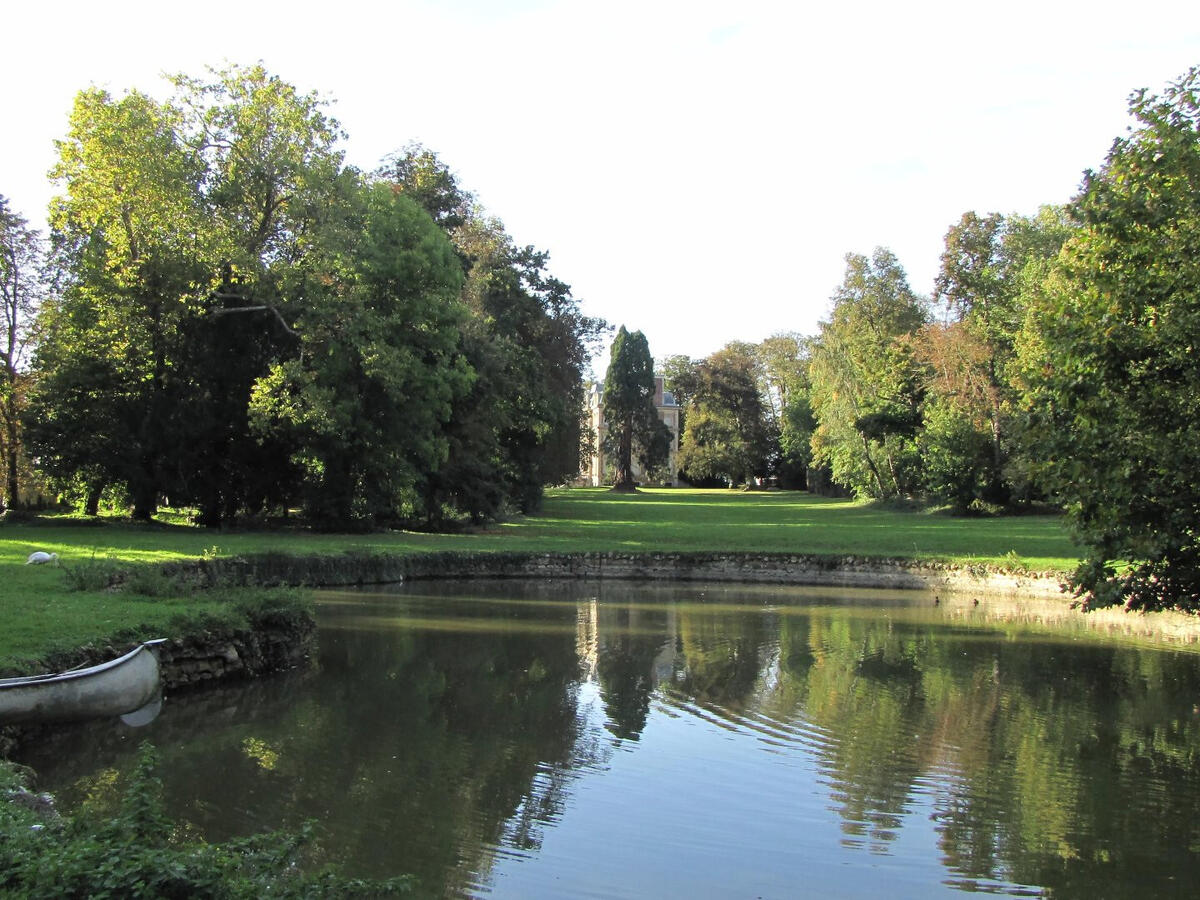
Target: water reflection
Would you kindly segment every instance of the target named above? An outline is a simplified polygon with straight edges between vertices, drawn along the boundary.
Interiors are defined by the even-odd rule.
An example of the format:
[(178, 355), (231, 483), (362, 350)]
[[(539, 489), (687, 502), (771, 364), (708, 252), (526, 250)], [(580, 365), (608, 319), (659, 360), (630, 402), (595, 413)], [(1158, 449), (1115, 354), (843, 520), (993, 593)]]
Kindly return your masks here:
[(911, 594), (824, 593), (775, 588), (568, 583), (458, 583), (323, 595), (319, 661), (312, 671), (172, 698), (158, 721), (137, 733), (107, 723), (65, 734), (26, 755), (65, 800), (104, 808), (137, 740), (145, 735), (159, 745), (173, 811), (199, 832), (216, 839), (316, 817), (326, 831), (324, 851), (354, 873), (415, 872), (428, 895), (759, 895), (920, 896), (961, 890), (1111, 897), (1183, 894), (1200, 881), (1200, 714), (1200, 657), (1044, 633), (1025, 633), (954, 617)]

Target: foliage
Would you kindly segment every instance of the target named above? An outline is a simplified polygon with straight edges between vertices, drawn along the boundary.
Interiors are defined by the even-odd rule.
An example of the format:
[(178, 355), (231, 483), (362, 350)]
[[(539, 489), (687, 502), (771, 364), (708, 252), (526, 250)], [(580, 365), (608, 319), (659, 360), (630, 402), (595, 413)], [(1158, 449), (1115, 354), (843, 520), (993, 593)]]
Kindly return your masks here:
[(1095, 607), (1121, 603), (1132, 609), (1200, 608), (1200, 496), (1195, 475), (1200, 468), (1200, 370), (1195, 348), (1200, 322), (1200, 69), (1194, 67), (1160, 96), (1138, 91), (1129, 105), (1138, 125), (1114, 144), (1101, 170), (1088, 173), (1072, 210), (1081, 228), (1063, 249), (1037, 310), (1037, 332), (1024, 349), (1029, 387), (1025, 402), (1037, 436), (1045, 474), (1066, 504), (1071, 524), (1088, 551), (1073, 583)]
[(172, 368), (186, 348), (188, 324), (196, 318), (195, 293), (205, 279), (203, 246), (197, 248), (197, 237), (205, 234), (197, 166), (179, 140), (180, 112), (135, 91), (116, 101), (100, 89), (90, 89), (77, 96), (68, 139), (59, 142), (60, 161), (53, 175), (69, 187), (55, 202), (50, 219), (70, 276), (62, 299), (46, 308), (45, 335), (35, 364), (41, 375), (32, 396), (28, 434), (31, 450), (50, 474), (64, 477), (91, 465), (109, 479), (128, 483), (139, 517), (151, 513), (172, 434), (189, 424), (177, 416), (187, 389)]
[(89, 558), (70, 564), (60, 562), (57, 567), (61, 572), (64, 585), (69, 591), (95, 591), (109, 589), (119, 578), (119, 566), (117, 562), (107, 557), (98, 558), (94, 550)]
[(803, 489), (808, 487), (808, 471), (812, 462), (811, 440), (816, 424), (812, 409), (809, 370), (811, 358), (811, 339), (792, 333), (779, 333), (764, 340), (754, 349), (761, 369), (767, 409), (779, 442), (774, 470), (779, 486), (788, 489)]
[(448, 447), (440, 426), (448, 420), (453, 403), (466, 392), (473, 375), (458, 350), (458, 333), (466, 314), (457, 299), (463, 276), (450, 243), (422, 209), (403, 195), (381, 184), (362, 188), (355, 213), (331, 241), (327, 270), (314, 274), (313, 298), (297, 320), (301, 346), (297, 355), (276, 364), (256, 383), (249, 410), (257, 434), (284, 434), (286, 441), (298, 447), (306, 470), (306, 508), (311, 518), (325, 526), (345, 527), (353, 522), (395, 519), (424, 472), (443, 463)]
[(911, 338), (926, 322), (925, 306), (909, 287), (903, 269), (891, 251), (878, 247), (871, 258), (856, 254), (848, 254), (845, 279), (834, 295), (832, 312), (813, 344), (811, 368), (813, 414), (817, 424), (812, 441), (814, 462), (830, 466), (835, 480), (853, 489), (858, 495), (884, 499), (913, 494), (920, 484), (916, 437), (920, 427), (925, 374)]
[(317, 527), (362, 528), (411, 520), (441, 528), (463, 515), (477, 521), (538, 506), (543, 484), (560, 482), (579, 471), (582, 375), (603, 322), (582, 315), (567, 285), (548, 273), (546, 253), (514, 246), (498, 221), (486, 218), (435, 154), (413, 146), (369, 178), (343, 165), (340, 125), (325, 112), (325, 102), (254, 66), (213, 71), (205, 78), (173, 76), (174, 97), (161, 103), (135, 91), (116, 99), (97, 88), (80, 93), (54, 175), (64, 191), (55, 201), (54, 234), (64, 262), (64, 292), (45, 308), (28, 426), (30, 446), (46, 472), (95, 512), (106, 488), (128, 492), (137, 518), (148, 519), (165, 496), (175, 505), (195, 505), (199, 523), (211, 526), (300, 504)]
[(695, 381), (695, 368), (698, 362), (685, 355), (678, 354), (666, 357), (656, 362), (656, 372), (664, 378), (664, 390), (670, 391), (679, 407), (678, 418), (678, 433), (682, 436), (686, 428), (686, 418), (691, 399)]
[(331, 869), (305, 874), (297, 865), (317, 833), (311, 823), (295, 833), (275, 832), (221, 844), (187, 842), (164, 812), (161, 783), (155, 775), (156, 753), (144, 742), (117, 814), (107, 821), (91, 821), (85, 814), (31, 825), (10, 803), (0, 804), (0, 822), (7, 837), (0, 844), (0, 888), (6, 896), (25, 898), (107, 897), (186, 898), (298, 898), (399, 895), (412, 889), (411, 879), (399, 878), (378, 882), (342, 878)]
[(23, 455), (21, 421), (28, 388), (27, 357), (33, 337), (33, 318), (48, 288), (47, 256), (40, 232), (29, 228), (26, 220), (10, 208), (8, 200), (0, 194), (0, 460), (3, 464), (4, 506), (7, 510), (21, 507), (20, 472)]
[[(939, 273), (935, 281), (935, 299), (944, 302), (946, 321), (929, 323), (921, 333), (917, 351), (929, 369), (930, 419), (925, 425), (935, 431), (924, 444), (940, 457), (924, 465), (923, 478), (932, 495), (962, 505), (975, 501), (997, 504), (1033, 499), (1038, 489), (1016, 475), (1028, 453), (1023, 443), (1022, 423), (1018, 413), (1014, 346), (1031, 295), (1040, 282), (1046, 262), (1056, 254), (1071, 230), (1063, 210), (1046, 206), (1034, 217), (966, 214), (947, 234)], [(944, 426), (954, 421), (955, 440), (964, 454), (955, 460)], [(981, 441), (987, 443), (988, 453), (974, 452)], [(977, 439), (966, 434), (968, 427), (977, 432)]]
[(137, 518), (149, 518), (162, 495), (201, 505), (201, 521), (215, 525), (232, 513), (280, 495), (280, 486), (293, 472), (280, 446), (250, 434), (247, 407), (253, 383), (293, 336), (286, 313), (297, 270), (314, 254), (314, 212), (339, 207), (329, 199), (339, 187), (340, 156), (332, 150), (337, 128), (322, 115), (317, 98), (299, 97), (291, 87), (255, 67), (220, 71), (212, 83), (178, 77), (174, 99), (163, 104), (134, 91), (116, 100), (99, 89), (80, 92), (54, 175), (65, 191), (54, 203), (52, 222), (66, 270), (66, 290), (46, 311), (30, 420), (30, 442), (48, 473), (66, 480), (83, 476), (94, 499), (107, 482), (128, 486)]
[(607, 431), (603, 439), (604, 448), (615, 457), (617, 473), (615, 488), (625, 490), (634, 488), (633, 461), (635, 452), (642, 471), (649, 471), (667, 460), (671, 437), (669, 429), (660, 421), (654, 402), (655, 391), (654, 366), (645, 336), (639, 331), (631, 333), (621, 326), (611, 347), (601, 404)]
[(776, 456), (778, 427), (767, 401), (765, 376), (753, 347), (742, 344), (731, 344), (695, 365), (688, 388), (689, 408), (679, 458), (680, 469), (690, 478), (720, 478), (731, 484), (749, 484), (755, 476), (766, 477)]
[(956, 512), (963, 514), (985, 494), (992, 449), (986, 435), (961, 409), (950, 403), (934, 402), (926, 405), (924, 413), (924, 427), (918, 439), (922, 468), (922, 479), (930, 497), (952, 504)]
[(543, 484), (562, 483), (579, 473), (585, 436), (580, 427), (584, 375), (596, 341), (607, 327), (602, 320), (583, 316), (569, 286), (548, 272), (549, 255), (530, 246), (517, 247), (498, 221), (485, 215), (448, 167), (429, 150), (414, 144), (390, 159), (376, 176), (422, 205), (451, 239), (466, 274), (461, 298), (470, 315), (461, 332), (461, 352), (477, 376), (470, 390), (454, 403), (445, 430), (450, 449), (445, 465), (425, 470), (418, 505), (425, 527), (445, 528), (455, 516), (465, 516), (475, 523), (502, 515), (510, 507), (526, 513), (540, 505)]

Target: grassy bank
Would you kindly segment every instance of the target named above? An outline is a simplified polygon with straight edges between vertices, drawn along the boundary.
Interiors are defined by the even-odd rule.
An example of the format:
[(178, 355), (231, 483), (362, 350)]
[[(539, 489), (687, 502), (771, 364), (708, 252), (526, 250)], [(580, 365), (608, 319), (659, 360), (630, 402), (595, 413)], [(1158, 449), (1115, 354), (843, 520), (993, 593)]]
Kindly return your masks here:
[[(134, 566), (144, 568), (181, 560), (274, 552), (308, 556), (352, 551), (408, 553), (453, 550), (463, 552), (632, 552), (741, 551), (893, 557), (1066, 571), (1074, 566), (1077, 553), (1056, 517), (963, 518), (881, 509), (858, 503), (787, 492), (755, 493), (685, 490), (648, 490), (635, 495), (613, 494), (603, 489), (552, 490), (541, 513), (471, 534), (437, 535), (399, 532), (358, 535), (322, 535), (299, 531), (211, 531), (179, 525), (136, 526), (118, 522), (96, 523), (64, 517), (0, 526), (0, 614), (6, 626), (0, 632), (0, 667), (92, 641), (134, 627), (171, 633), (182, 615), (224, 615), (230, 601), (204, 593), (182, 593), (151, 583), (146, 593), (99, 589), (105, 568)], [(60, 567), (23, 565), (34, 549), (60, 554)], [(72, 584), (91, 583), (91, 589), (72, 589)]]

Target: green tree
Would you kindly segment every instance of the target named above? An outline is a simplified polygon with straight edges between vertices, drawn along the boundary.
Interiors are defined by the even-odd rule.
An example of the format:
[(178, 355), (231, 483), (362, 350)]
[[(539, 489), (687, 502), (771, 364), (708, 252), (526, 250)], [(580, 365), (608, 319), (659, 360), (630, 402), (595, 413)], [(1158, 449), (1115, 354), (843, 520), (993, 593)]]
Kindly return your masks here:
[(287, 456), (296, 449), (279, 435), (252, 430), (248, 406), (257, 382), (273, 364), (301, 352), (303, 343), (296, 325), (329, 284), (347, 219), (360, 214), (355, 173), (345, 170), (337, 144), (343, 134), (318, 95), (303, 93), (258, 65), (211, 70), (204, 79), (175, 75), (175, 104), (184, 112), (183, 139), (190, 153), (204, 168), (203, 192), (213, 250), (208, 264), (215, 287), (204, 300), (204, 313), (180, 363), (194, 388), (189, 412), (192, 434), (174, 462), (186, 475), (185, 499), (199, 504), (201, 523), (215, 526), (241, 508), (253, 511), (270, 501), (279, 502), (295, 485), (298, 472)]
[(1036, 331), (1023, 349), (1030, 388), (1025, 398), (1047, 474), (1067, 508), (1069, 519), (1088, 554), (1072, 580), (1078, 594), (1087, 594), (1089, 607), (1122, 603), (1133, 610), (1172, 607), (1200, 609), (1200, 499), (1195, 473), (1200, 469), (1200, 365), (1195, 350), (1200, 327), (1200, 67), (1192, 68), (1160, 96), (1143, 90), (1134, 94), (1129, 105), (1137, 126), (1115, 142), (1101, 170), (1088, 173), (1072, 208), (1081, 228), (1062, 250), (1036, 311)]
[(732, 343), (696, 365), (689, 403), (689, 410), (679, 457), (680, 468), (691, 478), (720, 478), (732, 485), (752, 483), (753, 477), (767, 475), (777, 450), (777, 427), (770, 414), (769, 404), (765, 400), (765, 381), (754, 346)]
[(473, 194), (462, 188), (456, 175), (434, 152), (417, 143), (413, 143), (387, 158), (377, 174), (380, 178), (394, 184), (429, 213), (436, 223), (450, 234), (478, 217), (476, 200)]
[[(62, 298), (48, 306), (50, 321), (36, 363), (43, 376), (31, 399), (29, 445), (51, 474), (69, 478), (81, 463), (79, 447), (70, 446), (71, 437), (90, 433), (88, 457), (104, 478), (127, 485), (133, 497), (135, 516), (149, 517), (162, 490), (171, 486), (171, 444), (185, 420), (187, 386), (174, 367), (189, 341), (189, 328), (210, 285), (205, 265), (207, 228), (199, 191), (202, 170), (179, 140), (180, 111), (134, 91), (117, 100), (94, 88), (79, 93), (71, 116), (69, 136), (58, 144), (60, 160), (53, 174), (66, 191), (54, 201), (50, 221), (66, 258), (68, 281)], [(92, 383), (77, 383), (76, 375), (87, 375)]]
[(341, 134), (316, 97), (302, 95), (258, 66), (217, 71), (211, 81), (176, 76), (174, 99), (162, 104), (134, 91), (117, 100), (97, 89), (80, 92), (54, 175), (64, 190), (53, 206), (52, 224), (66, 260), (67, 288), (46, 316), (29, 437), (47, 471), (61, 478), (84, 478), (93, 499), (104, 482), (127, 487), (137, 518), (149, 518), (164, 492), (177, 502), (198, 504), (202, 523), (216, 526), (229, 514), (283, 500), (297, 473), (288, 458), (291, 448), (271, 434), (251, 434), (248, 408), (251, 392), (270, 365), (301, 349), (294, 325), (328, 267), (322, 238), (335, 230), (327, 223), (344, 219), (354, 183), (333, 145)]
[(438, 526), (451, 516), (495, 516), (510, 504), (528, 512), (539, 503), (543, 486), (579, 471), (582, 376), (603, 323), (582, 314), (567, 285), (547, 272), (547, 254), (515, 244), (431, 152), (412, 146), (371, 178), (344, 166), (338, 125), (317, 95), (303, 94), (259, 66), (211, 71), (204, 78), (174, 76), (175, 94), (162, 104), (134, 91), (117, 100), (96, 89), (80, 93), (56, 174), (64, 193), (56, 202), (53, 225), (66, 262), (66, 290), (45, 310), (28, 439), (49, 474), (86, 485), (93, 501), (105, 484), (129, 491), (137, 517), (149, 517), (162, 496), (197, 506), (204, 525), (302, 500), (308, 513), (327, 525), (401, 518)]
[(781, 487), (804, 490), (808, 485), (808, 472), (811, 462), (811, 442), (816, 423), (812, 412), (809, 370), (811, 352), (810, 339), (794, 333), (779, 333), (761, 341), (756, 350), (765, 384), (765, 395), (779, 443), (775, 472)]
[(28, 379), (26, 371), (34, 316), (45, 294), (47, 285), (46, 256), (40, 232), (29, 228), (27, 220), (11, 209), (7, 198), (0, 194), (0, 458), (3, 462), (4, 505), (8, 510), (21, 506), (19, 476), (22, 453), (21, 421)]
[(943, 302), (947, 319), (929, 323), (922, 333), (918, 351), (932, 373), (922, 445), (923, 479), (929, 492), (962, 508), (976, 501), (1004, 504), (1014, 500), (1028, 500), (1036, 491), (1022, 474), (1029, 469), (1023, 456), (1015, 365), (1015, 341), (1024, 320), (1030, 288), (1040, 278), (1046, 262), (1056, 254), (1071, 230), (1061, 209), (1045, 206), (1035, 217), (966, 214), (947, 233), (933, 299)]
[(414, 202), (382, 183), (362, 188), (357, 214), (350, 216), (336, 248), (330, 239), (328, 269), (315, 275), (310, 301), (296, 322), (302, 348), (296, 356), (276, 364), (256, 385), (251, 410), (254, 426), (261, 435), (290, 429), (306, 470), (306, 505), (313, 520), (327, 527), (392, 520), (401, 516), (424, 472), (437, 469), (445, 460), (448, 448), (443, 429), (455, 401), (465, 394), (474, 375), (459, 351), (458, 333), (466, 314), (458, 300), (463, 275), (451, 245), (427, 214)]
[(695, 387), (695, 378), (697, 361), (683, 354), (677, 354), (666, 357), (656, 363), (656, 370), (664, 378), (664, 390), (671, 392), (678, 406), (677, 432), (681, 439), (686, 427), (687, 410)]
[(888, 498), (913, 494), (919, 485), (919, 465), (915, 438), (920, 429), (925, 373), (914, 349), (912, 337), (927, 322), (924, 304), (910, 288), (902, 268), (892, 252), (879, 247), (870, 258), (856, 254), (848, 254), (845, 280), (835, 293), (830, 320), (822, 323), (811, 352), (812, 406), (817, 425), (812, 441), (814, 462), (831, 467), (833, 478), (864, 497)]
[(668, 428), (660, 421), (654, 403), (655, 387), (653, 361), (645, 336), (639, 331), (630, 333), (621, 325), (611, 347), (601, 403), (607, 430), (604, 440), (605, 448), (616, 457), (617, 475), (613, 490), (630, 491), (636, 489), (633, 477), (633, 461), (635, 452), (644, 472), (667, 461), (671, 436)]
[(528, 513), (540, 504), (544, 484), (562, 482), (578, 474), (584, 440), (579, 413), (583, 403), (583, 378), (596, 342), (607, 327), (603, 321), (582, 314), (569, 286), (548, 272), (549, 255), (531, 246), (517, 247), (498, 220), (488, 217), (435, 153), (413, 144), (390, 159), (376, 175), (422, 205), (452, 240), (466, 274), (462, 296), (471, 318), (463, 332), (464, 350), (473, 367), (488, 374), (477, 380), (471, 392), (456, 404), (448, 428), (453, 447), (447, 465), (426, 478), (424, 514), (432, 526), (451, 512), (465, 513), (475, 520), (498, 513), (508, 504)]

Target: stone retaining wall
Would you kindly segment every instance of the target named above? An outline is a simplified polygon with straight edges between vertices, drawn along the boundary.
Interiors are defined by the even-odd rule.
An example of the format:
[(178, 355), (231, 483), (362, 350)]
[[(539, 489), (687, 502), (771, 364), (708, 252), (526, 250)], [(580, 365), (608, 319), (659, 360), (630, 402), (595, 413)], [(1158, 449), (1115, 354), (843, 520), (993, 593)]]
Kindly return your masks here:
[(295, 557), (275, 554), (202, 561), (180, 565), (175, 571), (211, 583), (316, 586), (398, 583), (410, 580), (453, 578), (609, 578), (651, 580), (749, 582), (841, 587), (918, 589), (983, 596), (1064, 598), (1059, 575), (1051, 573), (1013, 573), (990, 567), (912, 562), (908, 560), (777, 554), (721, 553), (443, 553), (405, 555), (352, 553), (317, 557)]
[(315, 630), (315, 622), (284, 628), (272, 627), (261, 630), (242, 630), (226, 635), (203, 634), (168, 640), (159, 647), (163, 687), (169, 691), (209, 681), (253, 677), (294, 667), (306, 662)]

